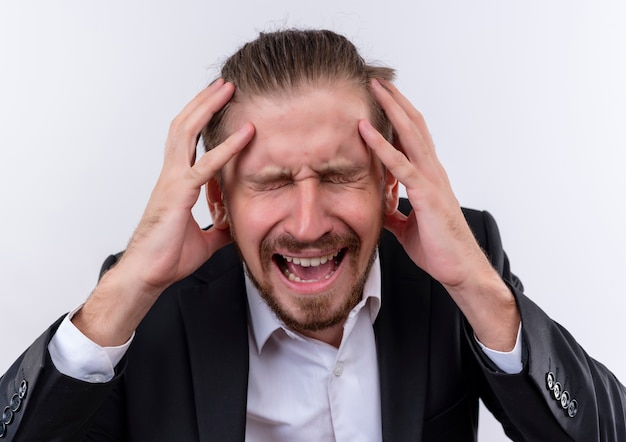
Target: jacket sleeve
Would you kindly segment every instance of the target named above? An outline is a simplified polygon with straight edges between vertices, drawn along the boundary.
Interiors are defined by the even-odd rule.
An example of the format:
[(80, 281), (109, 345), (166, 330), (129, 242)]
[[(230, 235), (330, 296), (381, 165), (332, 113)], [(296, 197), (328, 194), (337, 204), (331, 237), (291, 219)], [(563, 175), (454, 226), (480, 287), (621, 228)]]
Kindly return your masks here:
[[(496, 223), (491, 215), (486, 212), (473, 212), (467, 216), (479, 242), (515, 296), (522, 322), (523, 354), (523, 369), (520, 374), (512, 375), (501, 373), (487, 359), (471, 337), (471, 329), (466, 328), (468, 339), (485, 377), (485, 385), (482, 393), (484, 402), (502, 424), (507, 434), (514, 440), (626, 441), (626, 389), (607, 368), (590, 357), (564, 328), (552, 320), (532, 301), (524, 295), (522, 282), (510, 271), (508, 258), (503, 251)], [(482, 217), (481, 223), (470, 218)]]
[[(90, 425), (93, 416), (119, 381), (125, 362), (124, 358), (117, 368), (115, 377), (109, 383), (88, 383), (65, 376), (56, 369), (48, 354), (48, 344), (63, 319), (63, 316), (49, 328), (20, 356), (0, 379), (0, 441), (82, 441)], [(104, 263), (103, 272), (116, 262), (116, 257), (112, 256)]]

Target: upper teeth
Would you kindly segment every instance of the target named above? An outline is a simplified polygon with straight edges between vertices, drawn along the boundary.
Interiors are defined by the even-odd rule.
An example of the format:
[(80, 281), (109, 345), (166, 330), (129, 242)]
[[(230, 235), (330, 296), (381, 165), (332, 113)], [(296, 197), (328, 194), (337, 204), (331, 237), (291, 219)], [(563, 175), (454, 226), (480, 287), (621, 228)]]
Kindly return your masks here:
[(288, 262), (292, 262), (297, 265), (304, 267), (315, 267), (325, 263), (330, 260), (334, 259), (338, 254), (337, 252), (331, 254), (319, 257), (306, 258), (302, 257), (294, 257), (283, 255), (281, 256)]

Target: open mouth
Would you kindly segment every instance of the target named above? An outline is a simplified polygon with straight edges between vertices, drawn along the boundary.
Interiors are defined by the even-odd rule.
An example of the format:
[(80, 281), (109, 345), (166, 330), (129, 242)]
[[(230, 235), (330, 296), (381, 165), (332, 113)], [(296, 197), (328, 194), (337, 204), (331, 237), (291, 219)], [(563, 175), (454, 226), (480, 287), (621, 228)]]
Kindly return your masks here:
[(282, 273), (284, 274), (286, 278), (293, 282), (304, 283), (312, 283), (328, 279), (333, 275), (343, 259), (347, 249), (345, 248), (335, 252), (325, 255), (314, 257), (299, 257), (280, 254), (273, 255), (273, 259)]

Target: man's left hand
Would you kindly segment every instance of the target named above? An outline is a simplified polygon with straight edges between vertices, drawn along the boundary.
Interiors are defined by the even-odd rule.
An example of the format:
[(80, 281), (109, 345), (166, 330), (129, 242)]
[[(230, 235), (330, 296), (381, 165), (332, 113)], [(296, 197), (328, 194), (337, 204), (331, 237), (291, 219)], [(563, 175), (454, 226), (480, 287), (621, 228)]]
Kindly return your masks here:
[(365, 120), (360, 120), (359, 129), (362, 137), (390, 173), (405, 187), (413, 209), (407, 217), (397, 210), (386, 216), (385, 227), (395, 235), (413, 261), (443, 285), (466, 316), (478, 338), (483, 344), (495, 350), (507, 351), (513, 348), (519, 325), (519, 314), (513, 296), (484, 254), (465, 220), (459, 203), (453, 191), (446, 172), (436, 154), (433, 141), (421, 113), (389, 82), (382, 80), (373, 80), (371, 85), (374, 96), (388, 117), (394, 129), (394, 146), (389, 142)]

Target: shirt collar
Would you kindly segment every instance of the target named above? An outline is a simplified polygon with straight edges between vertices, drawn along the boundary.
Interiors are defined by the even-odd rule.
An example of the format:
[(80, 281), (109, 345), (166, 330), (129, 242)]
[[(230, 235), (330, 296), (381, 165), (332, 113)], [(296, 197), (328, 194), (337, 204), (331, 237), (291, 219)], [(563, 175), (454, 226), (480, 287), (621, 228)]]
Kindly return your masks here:
[[(282, 328), (287, 329), (262, 298), (258, 290), (245, 271), (245, 283), (250, 314), (250, 323), (259, 354), (270, 336), (277, 330)], [(366, 281), (363, 292), (363, 301), (358, 304), (353, 310), (356, 315), (364, 306), (369, 309), (370, 318), (373, 325), (381, 306), (381, 278), (380, 261), (378, 253)]]

